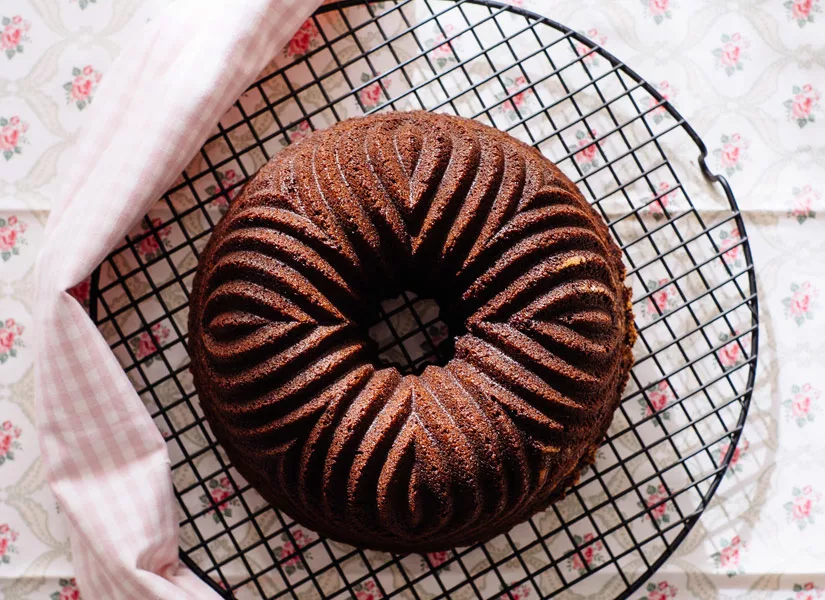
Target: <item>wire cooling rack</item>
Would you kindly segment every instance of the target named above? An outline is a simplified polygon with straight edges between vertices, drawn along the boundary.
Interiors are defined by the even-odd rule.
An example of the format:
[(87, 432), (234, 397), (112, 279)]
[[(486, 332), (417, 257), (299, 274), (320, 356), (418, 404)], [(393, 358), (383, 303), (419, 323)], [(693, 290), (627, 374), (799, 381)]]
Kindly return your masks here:
[[(192, 163), (134, 232), (106, 260), (94, 277), (91, 312), (168, 442), (180, 518), (181, 559), (227, 598), (449, 598), (628, 597), (667, 559), (696, 522), (721, 481), (739, 439), (753, 386), (757, 344), (757, 304), (754, 271), (743, 223), (727, 181), (711, 173), (706, 146), (658, 90), (587, 38), (549, 19), (491, 1), (395, 0), (382, 2), (342, 2), (321, 8), (224, 117)], [(186, 349), (188, 297), (199, 254), (214, 225), (248, 177), (280, 149), (317, 129), (362, 113), (417, 108), (464, 115), (499, 128), (535, 146), (559, 164), (600, 212), (624, 252), (639, 334), (631, 380), (596, 462), (564, 499), (522, 525), (484, 545), (431, 554), (403, 556), (361, 550), (321, 538), (268, 507), (228, 462), (205, 422), (193, 388)], [(382, 358), (410, 372), (441, 359), (450, 335), (431, 301), (406, 294), (385, 303), (371, 333)]]

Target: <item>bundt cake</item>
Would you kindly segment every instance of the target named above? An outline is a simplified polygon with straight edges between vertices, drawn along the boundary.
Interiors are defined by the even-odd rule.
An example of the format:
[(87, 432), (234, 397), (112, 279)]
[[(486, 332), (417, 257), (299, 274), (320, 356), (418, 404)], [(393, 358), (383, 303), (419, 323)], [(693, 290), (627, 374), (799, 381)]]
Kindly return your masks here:
[[(398, 552), (427, 552), (484, 541), (505, 531), (559, 499), (592, 459), (618, 405), (631, 365), (634, 330), (621, 256), (605, 225), (570, 180), (536, 150), (501, 132), (468, 119), (422, 112), (404, 112), (349, 119), (288, 147), (262, 168), (233, 203), (203, 250), (191, 297), (188, 337), (194, 382), (211, 429), (240, 473), (274, 506), (324, 536), (363, 547)], [(405, 289), (436, 299), (453, 335), (454, 349), (445, 365), (428, 365), (421, 373), (403, 375), (394, 367), (381, 367), (366, 332), (378, 302)]]

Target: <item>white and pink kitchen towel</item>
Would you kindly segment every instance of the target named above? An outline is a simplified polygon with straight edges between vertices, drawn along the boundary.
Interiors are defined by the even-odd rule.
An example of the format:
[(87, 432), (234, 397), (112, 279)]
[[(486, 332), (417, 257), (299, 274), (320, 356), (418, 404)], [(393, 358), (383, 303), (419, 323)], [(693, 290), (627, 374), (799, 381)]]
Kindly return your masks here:
[(178, 561), (178, 528), (169, 459), (165, 442), (105, 340), (79, 304), (65, 291), (86, 278), (158, 199), (188, 163), (224, 113), (319, 4), (321, 0), (246, 0), (235, 2), (176, 0), (139, 31), (133, 44), (120, 55), (97, 94), (94, 115), (76, 146), (76, 163), (88, 167), (71, 171), (52, 210), (38, 267), (35, 311), (36, 337), (36, 397), (40, 444), (47, 478), (69, 520), (73, 560), (85, 599), (211, 598), (216, 594)]

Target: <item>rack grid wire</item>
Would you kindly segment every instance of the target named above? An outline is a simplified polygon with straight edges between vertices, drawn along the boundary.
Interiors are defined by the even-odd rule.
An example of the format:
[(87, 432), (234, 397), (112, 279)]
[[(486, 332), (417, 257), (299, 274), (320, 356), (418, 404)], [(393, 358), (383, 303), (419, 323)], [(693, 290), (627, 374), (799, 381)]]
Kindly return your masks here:
[[(729, 465), (742, 430), (754, 382), (758, 332), (756, 280), (744, 225), (727, 181), (711, 171), (708, 161), (720, 161), (657, 89), (585, 36), (539, 15), (489, 0), (358, 0), (322, 6), (227, 114), (192, 162), (134, 231), (109, 255), (93, 277), (90, 311), (167, 441), (181, 525), (180, 554), (184, 562), (226, 598), (474, 598), (629, 597), (675, 551), (708, 504)], [(269, 507), (230, 464), (205, 421), (193, 387), (186, 347), (188, 298), (199, 255), (214, 226), (246, 180), (283, 147), (349, 116), (410, 108), (457, 114), (495, 126), (537, 147), (571, 177), (604, 218), (624, 254), (639, 335), (630, 382), (595, 463), (562, 500), (489, 543), (419, 557), (366, 551), (321, 538)], [(407, 292), (384, 304), (370, 333), (382, 358), (408, 373), (445, 358), (450, 336), (433, 303)]]

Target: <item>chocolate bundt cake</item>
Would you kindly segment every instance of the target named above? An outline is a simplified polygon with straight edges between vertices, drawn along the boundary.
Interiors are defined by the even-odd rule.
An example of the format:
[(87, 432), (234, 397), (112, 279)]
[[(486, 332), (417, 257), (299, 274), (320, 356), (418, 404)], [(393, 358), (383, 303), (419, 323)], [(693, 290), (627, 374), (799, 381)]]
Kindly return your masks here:
[[(324, 536), (368, 548), (400, 552), (425, 552), (484, 541), (511, 528), (560, 498), (594, 456), (616, 409), (631, 366), (634, 331), (621, 255), (603, 222), (570, 180), (538, 151), (497, 130), (466, 119), (412, 111), (349, 119), (287, 148), (260, 170), (230, 207), (203, 251), (191, 298), (189, 346), (195, 385), (208, 421), (236, 468), (272, 505)], [(365, 330), (379, 301), (405, 290), (436, 299), (454, 337), (452, 356), (444, 365), (429, 365), (419, 374), (402, 375), (395, 367), (381, 367)]]

